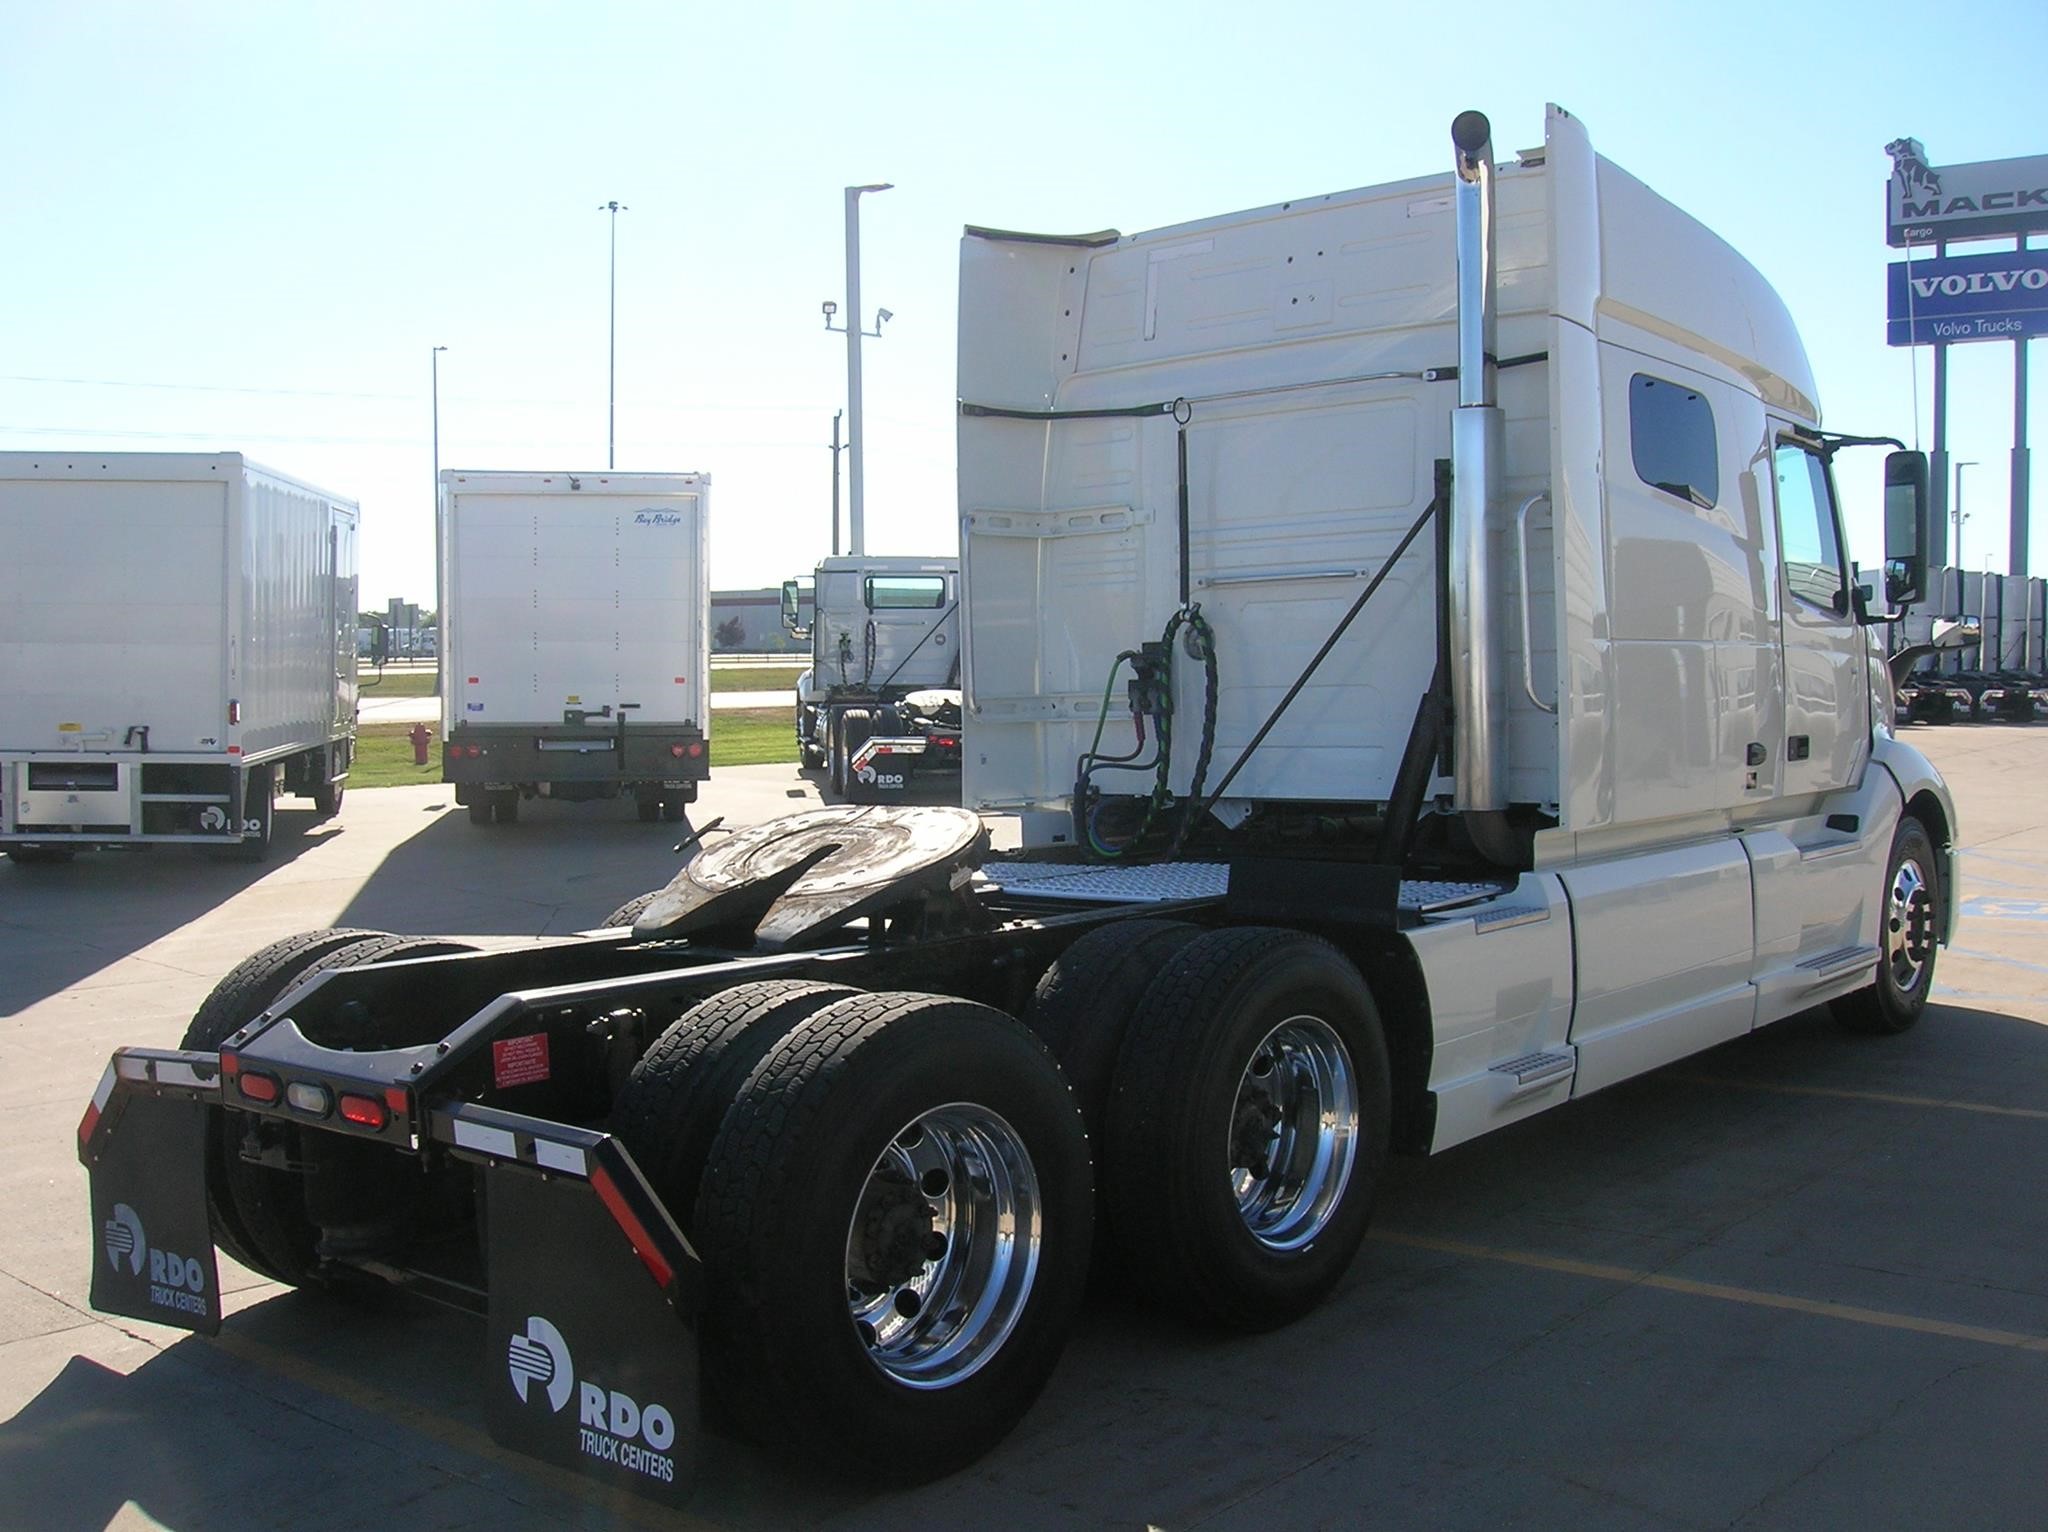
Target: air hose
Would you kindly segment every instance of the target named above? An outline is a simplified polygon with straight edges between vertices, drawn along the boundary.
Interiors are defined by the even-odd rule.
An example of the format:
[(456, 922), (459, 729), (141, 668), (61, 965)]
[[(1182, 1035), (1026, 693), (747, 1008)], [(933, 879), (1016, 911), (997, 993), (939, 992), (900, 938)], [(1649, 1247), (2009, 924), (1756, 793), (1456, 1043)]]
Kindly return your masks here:
[[(1176, 854), (1190, 829), (1202, 794), (1214, 747), (1218, 688), (1218, 673), (1213, 630), (1196, 604), (1182, 607), (1169, 619), (1159, 641), (1117, 654), (1109, 672), (1090, 750), (1079, 759), (1072, 805), (1076, 840), (1096, 856), (1114, 860), (1140, 853), (1160, 814), (1177, 806), (1182, 810), (1165, 854)], [(1204, 707), (1202, 731), (1189, 796), (1177, 801), (1170, 788), (1174, 710), (1176, 641), (1185, 631), (1188, 649), (1204, 666)], [(1112, 844), (1100, 822), (1108, 801), (1094, 783), (1095, 773), (1105, 770), (1153, 771), (1153, 782), (1136, 830)], [(1133, 751), (1121, 756), (1103, 756), (1100, 746), (1118, 673), (1127, 662), (1133, 669), (1127, 692), (1136, 741)], [(1151, 760), (1138, 759), (1145, 751), (1147, 717), (1157, 744)]]

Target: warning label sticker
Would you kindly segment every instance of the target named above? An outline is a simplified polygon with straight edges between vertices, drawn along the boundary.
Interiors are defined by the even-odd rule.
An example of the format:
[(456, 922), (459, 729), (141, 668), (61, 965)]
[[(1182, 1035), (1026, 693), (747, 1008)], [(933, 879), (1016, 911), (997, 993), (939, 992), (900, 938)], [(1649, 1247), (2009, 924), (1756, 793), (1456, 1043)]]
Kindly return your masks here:
[(550, 1076), (548, 1039), (545, 1033), (493, 1041), (493, 1070), (495, 1086), (502, 1089), (547, 1080)]

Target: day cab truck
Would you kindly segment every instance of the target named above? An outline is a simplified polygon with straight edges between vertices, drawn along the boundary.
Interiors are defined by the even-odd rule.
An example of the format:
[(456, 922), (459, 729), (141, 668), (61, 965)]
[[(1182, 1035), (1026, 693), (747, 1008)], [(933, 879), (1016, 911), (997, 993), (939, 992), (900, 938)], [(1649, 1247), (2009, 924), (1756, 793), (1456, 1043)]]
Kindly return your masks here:
[(1023, 854), (998, 856), (971, 808), (828, 806), (715, 839), (670, 882), (586, 936), (483, 954), (341, 931), (265, 948), (224, 980), (177, 1048), (117, 1052), (80, 1130), (93, 1190), (95, 1305), (205, 1331), (219, 1324), (215, 1247), (288, 1284), (399, 1280), (487, 1315), (486, 1413), (499, 1439), (612, 1483), (680, 1499), (699, 1423), (854, 1476), (899, 1483), (956, 1470), (1005, 1434), (1047, 1381), (1096, 1262), (1141, 1298), (1208, 1328), (1266, 1330), (1313, 1309), (1351, 1266), (1389, 1152), (1433, 1153), (1816, 1005), (1867, 1033), (1913, 1025), (1955, 920), (1954, 805), (1933, 767), (1897, 737), (1877, 629), (1923, 582), (1925, 459), (1887, 459), (1887, 565), (1867, 588), (1851, 575), (1829, 464), (1851, 439), (1823, 432), (1811, 371), (1780, 300), (1726, 244), (1594, 150), (1578, 120), (1551, 109), (1541, 147), (1496, 165), (1483, 116), (1455, 120), (1450, 172), (1132, 235), (1047, 238), (970, 229), (961, 248), (959, 356), (966, 794), (975, 808), (1022, 816)]
[(585, 802), (630, 797), (642, 821), (682, 821), (709, 769), (708, 475), (696, 473), (563, 473), (449, 471), (442, 473), (442, 767), (473, 824), (513, 823), (525, 799)]
[(144, 454), (60, 451), (0, 453), (0, 850), (23, 866), (70, 861), (80, 851), (179, 843), (216, 847), (240, 859), (263, 860), (272, 843), (278, 791), (309, 797), (323, 820), (339, 812), (356, 741), (357, 504), (250, 462), (238, 454)]
[[(795, 720), (800, 759), (805, 768), (825, 768), (831, 795), (847, 802), (890, 802), (935, 785), (956, 798), (961, 742), (958, 560), (859, 554), (826, 558), (810, 578), (783, 582), (782, 621), (792, 636), (812, 642), (812, 664), (798, 676)], [(814, 597), (810, 625), (802, 622), (802, 595)]]

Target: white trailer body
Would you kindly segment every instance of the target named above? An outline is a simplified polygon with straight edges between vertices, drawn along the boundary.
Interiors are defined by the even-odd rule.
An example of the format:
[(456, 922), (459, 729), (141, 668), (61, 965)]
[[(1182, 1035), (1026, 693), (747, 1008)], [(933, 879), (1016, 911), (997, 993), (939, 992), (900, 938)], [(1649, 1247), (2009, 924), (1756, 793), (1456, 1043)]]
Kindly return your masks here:
[[(1199, 794), (1193, 834), (1248, 851), (1286, 825), (1299, 845), (1400, 814), (1404, 760), (1424, 829), (1516, 876), (1500, 902), (1417, 924), (1405, 941), (1427, 978), (1434, 1025), (1427, 1051), (1437, 1147), (1869, 984), (1911, 925), (1954, 921), (1953, 805), (1925, 758), (1892, 735), (1890, 693), (1846, 555), (1815, 387), (1796, 328), (1767, 282), (1719, 238), (1592, 149), (1581, 123), (1552, 107), (1542, 148), (1471, 178), (1441, 175), (1287, 203), (1146, 234), (1049, 241), (971, 229), (962, 246), (959, 461), (966, 620), (965, 804), (1025, 816), (1027, 844), (1080, 843), (1115, 858), (1104, 806), (1142, 804), (1147, 828)], [(1105, 704), (1105, 677), (1191, 606), (1215, 636), (1215, 717), (1206, 727), (1202, 666), (1173, 655), (1171, 749), (1156, 794), (1132, 716)], [(1891, 860), (1907, 816), (1936, 849), (1915, 907)], [(1434, 673), (1444, 676), (1440, 738), (1423, 733)], [(1077, 763), (1093, 749), (1106, 764), (1077, 801)]]
[(800, 625), (800, 581), (783, 583), (784, 624), (793, 635), (811, 639), (812, 663), (798, 676), (795, 722), (801, 761), (807, 766), (827, 768), (830, 792), (852, 801), (882, 801), (905, 794), (919, 775), (958, 772), (960, 736), (960, 573), (958, 559), (856, 554), (827, 558), (817, 566), (811, 582), (815, 611), (808, 631)]
[(242, 844), (259, 854), (269, 840), (273, 786), (314, 795), (326, 813), (336, 809), (352, 752), (356, 709), (357, 505), (229, 454), (194, 454), (0, 453), (0, 750), (0, 841), (19, 861), (63, 855), (78, 849), (166, 841)]
[(443, 598), (442, 631), (444, 773), (475, 818), (510, 817), (522, 795), (581, 800), (631, 795), (645, 818), (679, 817), (709, 770), (708, 474), (478, 472), (450, 470), (442, 475)]

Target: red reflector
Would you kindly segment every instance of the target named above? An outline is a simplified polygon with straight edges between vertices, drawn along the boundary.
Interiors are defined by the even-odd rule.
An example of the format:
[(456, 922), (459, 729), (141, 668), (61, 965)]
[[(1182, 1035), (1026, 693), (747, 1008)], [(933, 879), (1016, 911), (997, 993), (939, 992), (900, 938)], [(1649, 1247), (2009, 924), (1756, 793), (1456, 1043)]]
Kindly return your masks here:
[(663, 1257), (645, 1227), (627, 1204), (619, 1190), (606, 1171), (593, 1166), (590, 1176), (592, 1188), (628, 1239), (638, 1257), (660, 1287), (666, 1290), (674, 1279), (673, 1269)]
[(409, 1092), (405, 1086), (386, 1086), (384, 1097), (386, 1104), (394, 1115), (407, 1118), (411, 1113), (411, 1102)]
[(935, 746), (941, 748), (951, 748), (957, 745), (958, 741), (953, 738), (935, 736), (932, 741)]
[(232, 755), (238, 755), (242, 753), (240, 745), (231, 745), (226, 749), (226, 753)]
[(685, 676), (677, 676), (673, 678), (673, 684), (682, 685), (687, 684)]
[(474, 745), (467, 746), (467, 755), (471, 758), (478, 758), (483, 753), (481, 747)]
[(480, 678), (476, 676), (469, 676), (467, 679), (467, 684), (472, 685), (480, 684)]
[(275, 1103), (281, 1094), (281, 1083), (273, 1076), (258, 1072), (242, 1073), (239, 1078), (239, 1089), (245, 1098), (264, 1103)]
[(220, 1055), (220, 1069), (223, 1076), (233, 1078), (240, 1070), (241, 1066), (238, 1054), (223, 1051)]
[(339, 1099), (338, 1106), (339, 1114), (344, 1120), (373, 1129), (382, 1129), (388, 1120), (388, 1114), (383, 1103), (369, 1097), (352, 1094), (343, 1094)]
[(81, 1120), (78, 1131), (78, 1139), (81, 1146), (88, 1143), (101, 1115), (100, 1107), (90, 1102)]
[(704, 746), (700, 743), (691, 743), (688, 748), (688, 753), (691, 758), (697, 758), (702, 756), (704, 752)]

